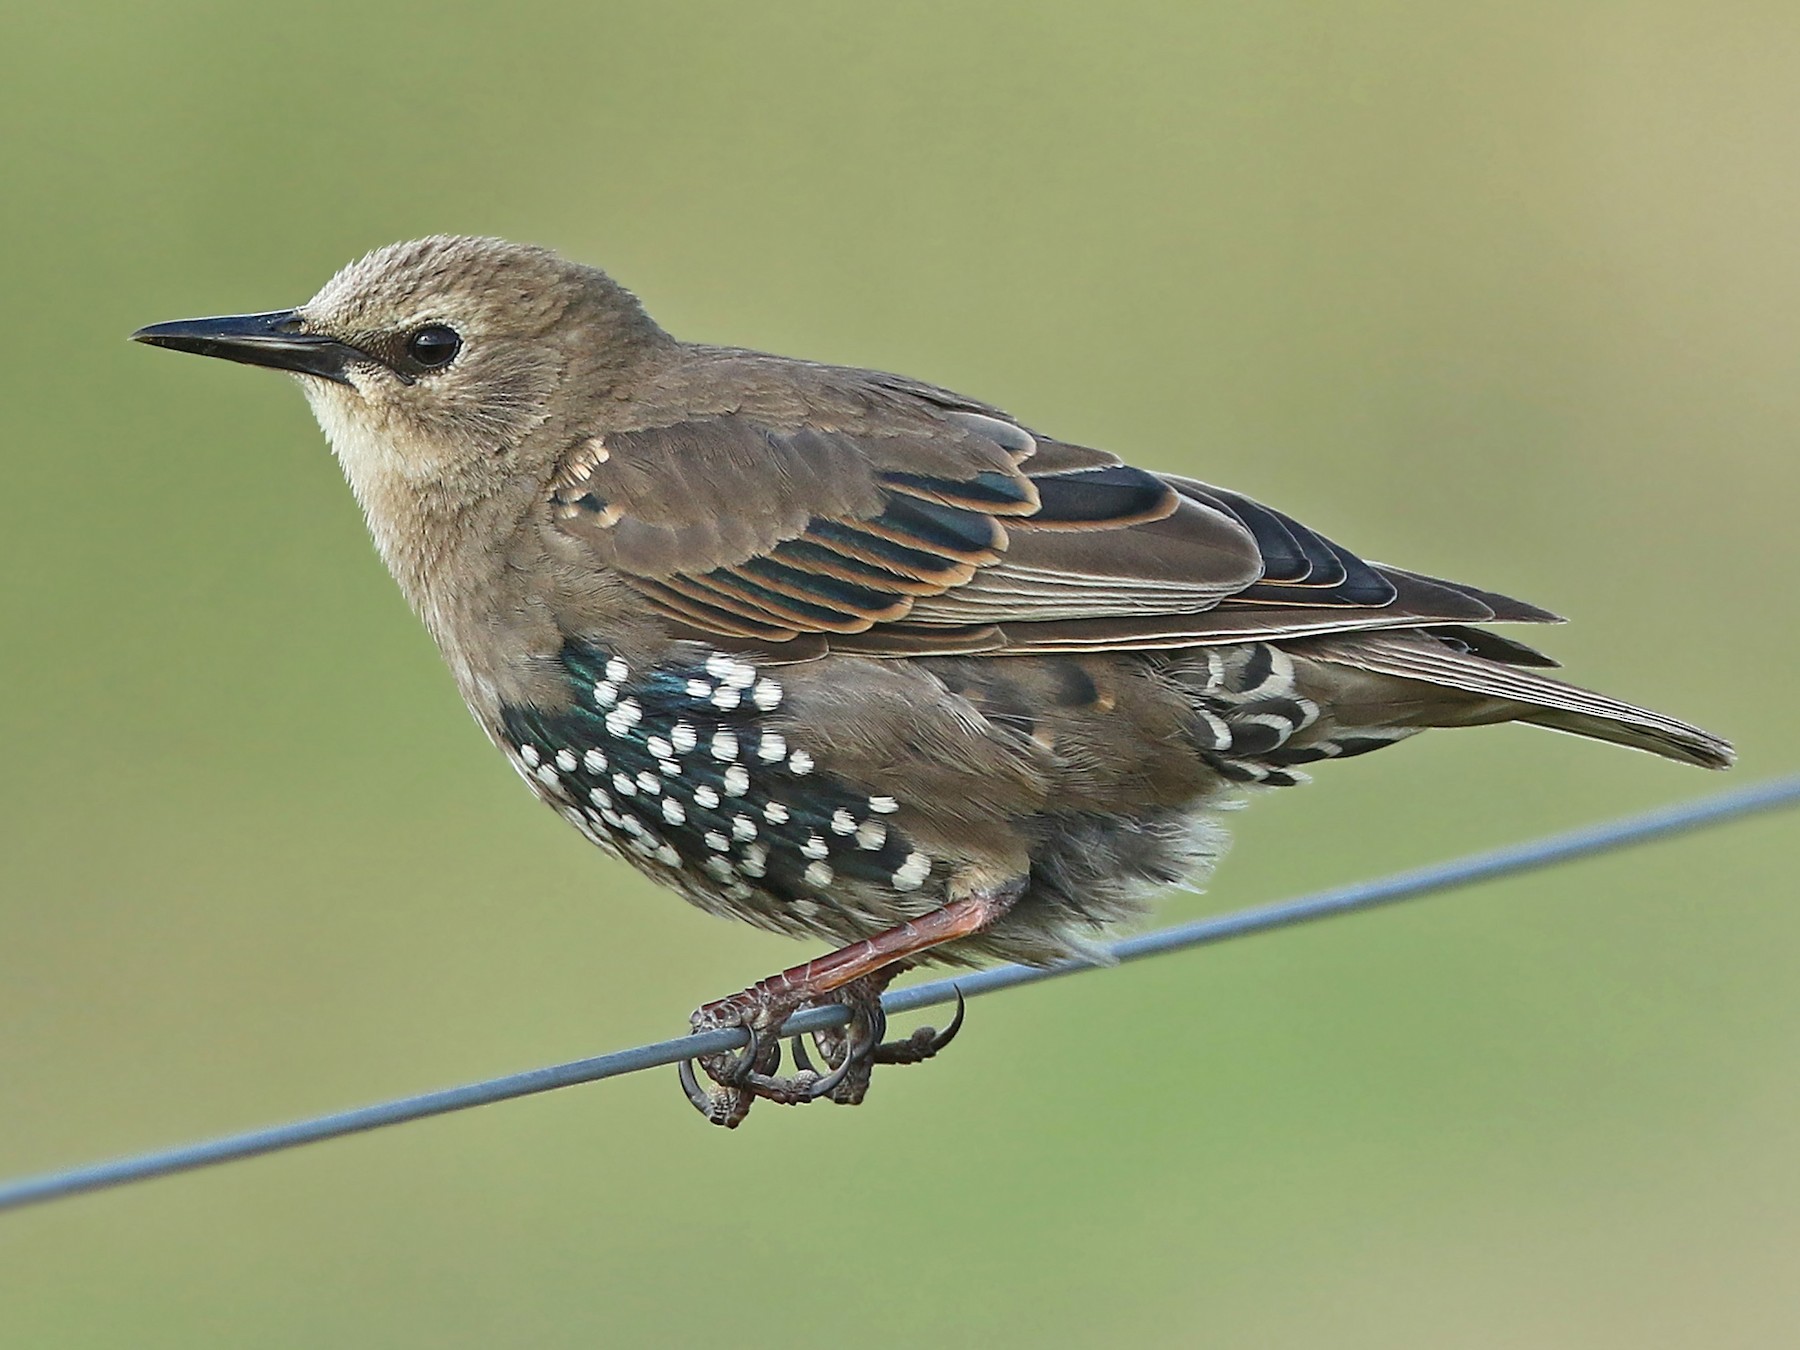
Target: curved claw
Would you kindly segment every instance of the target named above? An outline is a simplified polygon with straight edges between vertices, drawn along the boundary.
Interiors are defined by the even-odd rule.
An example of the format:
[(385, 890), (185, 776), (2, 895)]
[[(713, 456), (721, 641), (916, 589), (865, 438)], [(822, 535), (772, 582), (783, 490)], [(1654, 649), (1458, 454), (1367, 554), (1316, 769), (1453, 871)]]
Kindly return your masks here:
[(903, 1040), (881, 1044), (874, 1051), (875, 1062), (900, 1064), (917, 1063), (932, 1058), (950, 1043), (962, 1028), (966, 1012), (966, 1003), (958, 988), (953, 987), (957, 1000), (957, 1011), (950, 1024), (940, 1033), (930, 1026), (921, 1026)]
[(693, 1061), (684, 1059), (678, 1063), (678, 1072), (681, 1084), (686, 1095), (695, 1108), (710, 1117), (712, 1113), (712, 1096), (700, 1086), (693, 1067)]
[(870, 1048), (878, 1047), (886, 1036), (888, 1021), (886, 1010), (878, 1000), (867, 1008), (867, 1022), (868, 1026), (867, 1039)]
[(756, 1070), (763, 1048), (760, 1036), (754, 1026), (747, 1023), (743, 1026), (747, 1036), (747, 1044), (727, 1068), (728, 1077), (740, 1081), (746, 1079)]
[(792, 1037), (790, 1042), (793, 1059), (797, 1069), (806, 1072), (817, 1073), (816, 1069), (804, 1047), (804, 1036), (801, 1032)]
[(689, 1102), (713, 1123), (733, 1128), (744, 1119), (753, 1095), (745, 1090), (747, 1085), (758, 1079), (763, 1079), (780, 1067), (781, 1053), (779, 1042), (769, 1045), (753, 1025), (742, 1024), (747, 1039), (745, 1046), (732, 1055), (716, 1054), (699, 1056), (700, 1065), (717, 1086), (710, 1090), (701, 1086), (692, 1058), (678, 1062), (678, 1076)]
[(684, 1090), (690, 1102), (710, 1123), (734, 1130), (747, 1117), (751, 1096), (738, 1088), (722, 1086), (710, 1092), (701, 1087), (690, 1059), (678, 1062), (678, 1074)]
[(932, 1053), (940, 1051), (953, 1041), (963, 1026), (966, 1012), (966, 1001), (960, 991), (960, 987), (952, 985), (953, 991), (956, 997), (957, 1010), (950, 1024), (933, 1038)]
[(854, 1066), (854, 1060), (847, 1055), (845, 1060), (835, 1068), (808, 1085), (803, 1100), (811, 1101), (829, 1095), (844, 1079)]
[(782, 1079), (759, 1073), (752, 1073), (746, 1076), (742, 1086), (762, 1097), (783, 1104), (804, 1104), (828, 1095), (838, 1087), (853, 1066), (852, 1061), (847, 1061), (821, 1077), (815, 1070), (806, 1070), (792, 1078)]
[(762, 1061), (769, 1048), (755, 1027), (747, 1023), (742, 1027), (748, 1039), (746, 1045), (716, 1070), (707, 1064), (707, 1071), (721, 1086), (740, 1087), (757, 1073), (766, 1071), (772, 1073), (780, 1065), (780, 1048), (778, 1040), (773, 1047), (773, 1061), (765, 1065)]

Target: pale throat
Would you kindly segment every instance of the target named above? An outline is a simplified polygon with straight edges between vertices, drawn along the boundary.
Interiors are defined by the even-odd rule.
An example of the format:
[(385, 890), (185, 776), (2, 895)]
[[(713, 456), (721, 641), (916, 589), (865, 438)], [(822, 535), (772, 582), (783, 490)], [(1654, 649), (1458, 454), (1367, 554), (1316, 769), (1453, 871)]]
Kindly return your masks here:
[(504, 567), (503, 559), (490, 550), (468, 546), (483, 535), (468, 529), (467, 515), (480, 504), (454, 500), (438, 483), (407, 471), (406, 459), (374, 418), (359, 415), (355, 394), (302, 381), (309, 404), (363, 512), (377, 550), (408, 601), (449, 658), (463, 645), (456, 640), (469, 625), (482, 626), (484, 614), (496, 599), (489, 590)]

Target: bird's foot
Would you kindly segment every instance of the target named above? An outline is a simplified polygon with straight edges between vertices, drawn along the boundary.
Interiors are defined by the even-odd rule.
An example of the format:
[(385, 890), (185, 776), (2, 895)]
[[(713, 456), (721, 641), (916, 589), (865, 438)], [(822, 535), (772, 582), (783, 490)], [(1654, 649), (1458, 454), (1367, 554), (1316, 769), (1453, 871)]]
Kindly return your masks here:
[[(950, 1024), (941, 1031), (930, 1025), (920, 1026), (904, 1039), (886, 1041), (887, 1016), (880, 1002), (881, 987), (859, 980), (842, 991), (850, 996), (836, 1000), (852, 1010), (848, 1026), (828, 1028), (811, 1034), (812, 1041), (832, 1074), (844, 1074), (828, 1095), (835, 1104), (858, 1105), (866, 1094), (874, 1064), (913, 1064), (932, 1058), (953, 1040), (963, 1025), (966, 1006), (958, 990), (956, 1012)], [(798, 1034), (789, 1039), (796, 1067), (803, 1073), (814, 1069), (804, 1045), (805, 1036)]]
[[(884, 1042), (887, 1020), (879, 998), (894, 974), (884, 971), (850, 981), (822, 995), (806, 996), (760, 984), (696, 1010), (690, 1022), (695, 1033), (740, 1026), (748, 1033), (749, 1043), (737, 1052), (697, 1057), (712, 1085), (703, 1088), (690, 1060), (680, 1063), (680, 1079), (690, 1101), (711, 1122), (732, 1129), (745, 1118), (757, 1097), (789, 1106), (825, 1098), (842, 1105), (860, 1104), (866, 1094), (873, 1066), (880, 1063), (916, 1063), (932, 1057), (953, 1039), (963, 1023), (964, 1007), (959, 993), (957, 1015), (942, 1032), (925, 1025), (900, 1041)], [(790, 1016), (803, 1008), (842, 1005), (850, 1013), (847, 1025), (811, 1033), (815, 1047), (827, 1065), (821, 1073), (805, 1050), (803, 1033), (790, 1038), (796, 1072), (778, 1077), (782, 1059), (779, 1032)]]

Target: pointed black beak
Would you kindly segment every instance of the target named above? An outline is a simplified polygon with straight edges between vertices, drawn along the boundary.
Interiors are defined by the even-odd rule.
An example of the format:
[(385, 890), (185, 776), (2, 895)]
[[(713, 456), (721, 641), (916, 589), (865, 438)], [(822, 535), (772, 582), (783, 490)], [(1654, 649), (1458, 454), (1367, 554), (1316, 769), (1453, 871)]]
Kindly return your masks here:
[(305, 331), (297, 311), (287, 310), (268, 313), (177, 321), (148, 326), (133, 333), (131, 339), (151, 345), (318, 377), (349, 385), (347, 370), (352, 363), (369, 359), (361, 350), (324, 335)]

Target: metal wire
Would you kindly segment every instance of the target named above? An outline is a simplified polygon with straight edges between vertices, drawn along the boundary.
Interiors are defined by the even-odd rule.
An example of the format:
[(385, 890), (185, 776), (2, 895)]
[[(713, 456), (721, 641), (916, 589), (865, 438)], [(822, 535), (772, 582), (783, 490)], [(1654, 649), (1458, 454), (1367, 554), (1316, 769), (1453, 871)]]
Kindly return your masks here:
[[(1800, 803), (1800, 775), (1793, 775), (1685, 803), (1393, 875), (1159, 930), (1112, 944), (1104, 962), (1072, 962), (1046, 968), (1002, 966), (889, 992), (882, 1002), (889, 1013), (899, 1013), (979, 995), (1096, 968), (1376, 907), (1493, 878), (1551, 866)], [(747, 1040), (742, 1030), (723, 1030), (665, 1041), (273, 1127), (0, 1183), (0, 1211), (25, 1206), (629, 1073), (740, 1047)], [(817, 1030), (844, 1022), (843, 1008), (806, 1009), (788, 1021), (784, 1034)]]

